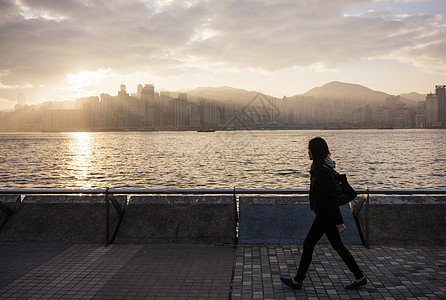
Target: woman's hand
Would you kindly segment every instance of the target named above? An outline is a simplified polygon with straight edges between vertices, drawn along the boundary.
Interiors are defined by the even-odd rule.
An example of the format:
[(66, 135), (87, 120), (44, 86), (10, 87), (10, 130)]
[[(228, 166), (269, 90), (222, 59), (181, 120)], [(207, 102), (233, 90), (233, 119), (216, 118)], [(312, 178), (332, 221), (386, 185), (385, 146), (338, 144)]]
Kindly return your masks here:
[(342, 233), (347, 230), (347, 227), (343, 224), (337, 227), (340, 234), (341, 233)]

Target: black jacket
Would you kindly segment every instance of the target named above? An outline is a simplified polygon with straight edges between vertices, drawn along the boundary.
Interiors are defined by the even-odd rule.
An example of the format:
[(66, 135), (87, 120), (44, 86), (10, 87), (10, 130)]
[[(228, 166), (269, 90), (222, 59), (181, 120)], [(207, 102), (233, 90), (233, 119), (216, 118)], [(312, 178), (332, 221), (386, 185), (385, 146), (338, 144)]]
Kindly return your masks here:
[(336, 191), (332, 169), (322, 161), (314, 161), (312, 170), (310, 171), (311, 177), (309, 198), (311, 210), (317, 215), (327, 219), (331, 223), (335, 225), (340, 225), (344, 223), (336, 198)]

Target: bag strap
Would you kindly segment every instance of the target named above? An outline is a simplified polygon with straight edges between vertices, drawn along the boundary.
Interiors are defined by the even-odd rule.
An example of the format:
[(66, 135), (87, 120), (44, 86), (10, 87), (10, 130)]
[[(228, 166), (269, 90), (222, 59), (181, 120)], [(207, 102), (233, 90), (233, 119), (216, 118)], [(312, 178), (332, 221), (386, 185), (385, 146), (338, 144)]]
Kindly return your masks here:
[(328, 169), (331, 170), (334, 174), (335, 175), (340, 175), (335, 169), (324, 162), (323, 166)]

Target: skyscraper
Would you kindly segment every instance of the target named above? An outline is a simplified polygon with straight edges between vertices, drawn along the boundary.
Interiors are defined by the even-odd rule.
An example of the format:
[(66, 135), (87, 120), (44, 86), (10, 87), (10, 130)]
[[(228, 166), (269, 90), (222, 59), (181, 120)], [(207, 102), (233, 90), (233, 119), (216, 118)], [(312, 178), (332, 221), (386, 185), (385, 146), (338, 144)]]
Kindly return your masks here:
[(441, 124), (444, 128), (446, 125), (446, 85), (438, 85), (434, 88), (436, 88), (436, 94), (438, 101), (438, 121), (442, 123)]
[(178, 93), (178, 98), (173, 99), (172, 102), (172, 111), (173, 117), (172, 115), (173, 125), (178, 128), (185, 127), (187, 124), (187, 94), (185, 93), (180, 93), (179, 95)]
[(425, 113), (426, 119), (426, 125), (427, 127), (431, 127), (436, 124), (439, 120), (438, 119), (438, 96), (431, 93), (426, 96), (426, 109)]
[(143, 124), (144, 127), (150, 127), (155, 125), (155, 97), (154, 86), (151, 84), (145, 84), (141, 91), (141, 108)]

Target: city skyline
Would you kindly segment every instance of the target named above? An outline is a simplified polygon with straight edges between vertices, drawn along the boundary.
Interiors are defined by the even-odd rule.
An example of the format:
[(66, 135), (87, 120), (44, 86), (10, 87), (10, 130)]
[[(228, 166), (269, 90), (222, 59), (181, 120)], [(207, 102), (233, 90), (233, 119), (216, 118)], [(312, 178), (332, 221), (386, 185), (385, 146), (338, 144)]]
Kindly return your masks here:
[(137, 93), (128, 93), (125, 85), (121, 84), (116, 96), (103, 93), (98, 96), (93, 96), (77, 98), (75, 103), (46, 102), (40, 105), (26, 105), (25, 97), (20, 97), (12, 112), (0, 111), (0, 131), (38, 131), (49, 132), (72, 131), (133, 131), (184, 130), (213, 131), (217, 130), (294, 129), (327, 128), (347, 129), (372, 128), (444, 128), (446, 123), (446, 85), (435, 85), (435, 94), (429, 94), (421, 101), (374, 91), (362, 86), (337, 82), (331, 82), (320, 88), (313, 89), (304, 95), (298, 95), (291, 97), (275, 98), (267, 95), (229, 88), (197, 89), (190, 99), (187, 93), (178, 93), (174, 95), (165, 91), (157, 92), (153, 84), (138, 84)]
[(264, 93), (278, 98), (300, 94), (331, 81), (351, 82), (394, 95), (412, 92), (427, 94), (433, 91), (434, 84), (444, 84), (446, 77), (446, 28), (445, 24), (446, 8), (442, 1), (366, 1), (337, 0), (328, 2), (318, 1), (225, 1), (127, 1), (123, 3), (112, 3), (100, 1), (7, 1), (1, 1), (2, 17), (0, 24), (0, 108), (13, 107), (19, 94), (25, 94), (27, 104), (33, 104), (48, 101), (73, 101), (77, 98), (104, 93), (113, 94), (121, 83), (133, 88), (142, 82), (155, 82), (160, 90), (180, 91), (205, 86), (229, 86)]

